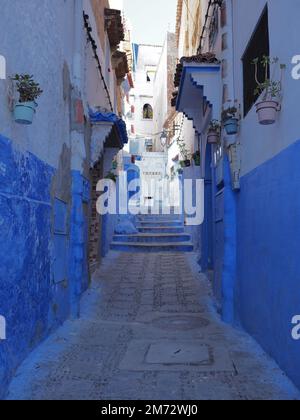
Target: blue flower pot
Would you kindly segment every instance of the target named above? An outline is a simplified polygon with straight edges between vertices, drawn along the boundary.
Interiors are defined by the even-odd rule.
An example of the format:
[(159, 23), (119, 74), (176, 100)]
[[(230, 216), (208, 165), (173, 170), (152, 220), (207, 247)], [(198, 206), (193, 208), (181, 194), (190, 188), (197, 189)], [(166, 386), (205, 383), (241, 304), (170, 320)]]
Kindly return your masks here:
[(27, 125), (28, 125), (32, 124), (34, 115), (36, 111), (37, 105), (35, 102), (28, 102), (20, 103), (20, 102), (15, 105), (14, 115), (15, 119), (15, 121), (20, 124)]
[(228, 119), (224, 124), (225, 130), (228, 136), (229, 135), (236, 135), (238, 132), (238, 119), (234, 118), (230, 118), (232, 119)]

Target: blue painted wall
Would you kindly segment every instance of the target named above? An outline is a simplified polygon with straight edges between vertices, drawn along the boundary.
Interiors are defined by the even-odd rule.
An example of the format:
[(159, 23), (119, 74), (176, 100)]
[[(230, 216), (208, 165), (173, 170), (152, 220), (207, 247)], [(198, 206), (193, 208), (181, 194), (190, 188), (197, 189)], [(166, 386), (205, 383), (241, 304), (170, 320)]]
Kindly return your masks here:
[(52, 213), (50, 191), (52, 177), (54, 173), (53, 169), (39, 160), (29, 153), (25, 155), (14, 151), (9, 140), (0, 135), (0, 224), (1, 228), (0, 243), (0, 313), (7, 319), (7, 340), (0, 343), (0, 398), (11, 375), (16, 367), (27, 353), (39, 342), (44, 338), (48, 329), (48, 318), (51, 295), (51, 217)]
[(235, 322), (235, 308), (234, 308), (236, 289), (237, 275), (237, 216), (236, 211), (237, 201), (237, 193), (233, 191), (231, 176), (230, 165), (227, 154), (224, 158), (224, 250), (223, 263), (222, 286), (222, 319), (226, 322), (231, 324)]
[[(223, 165), (223, 183), (222, 187), (218, 192), (216, 184), (213, 187), (213, 214), (214, 224), (213, 228), (214, 256), (214, 274), (213, 287), (215, 296), (222, 312), (222, 317), (223, 321), (232, 324), (235, 322), (235, 297), (237, 276), (236, 278), (237, 263), (236, 258), (237, 236), (236, 218), (237, 194), (232, 189), (231, 175), (230, 166), (227, 154), (226, 153), (220, 165)], [(214, 185), (216, 182), (216, 173), (213, 169), (213, 175)]]
[(201, 262), (200, 260), (201, 267), (204, 272), (213, 268), (213, 213), (212, 208), (213, 204), (212, 173), (211, 165), (212, 157), (212, 147), (209, 145), (206, 150), (206, 154), (205, 183), (205, 213), (204, 222), (201, 227), (201, 239), (202, 243), (201, 248)]
[[(87, 288), (89, 280), (86, 253), (87, 249), (88, 213), (84, 211), (84, 205), (89, 205), (89, 182), (75, 171), (72, 175), (72, 192), (70, 191), (71, 203), (60, 202), (51, 196), (51, 190), (55, 170), (30, 153), (24, 153), (14, 150), (10, 141), (0, 135), (0, 299), (0, 314), (7, 319), (7, 341), (0, 341), (0, 399), (4, 396), (8, 383), (16, 368), (31, 351), (69, 316), (71, 311), (76, 314), (81, 293)], [(58, 266), (56, 263), (61, 249), (63, 251)], [(55, 233), (60, 234), (62, 239), (56, 240)], [(64, 237), (65, 225), (67, 230)]]
[(72, 171), (72, 200), (71, 219), (70, 242), (70, 273), (71, 295), (71, 312), (73, 317), (79, 317), (79, 303), (81, 294), (88, 288), (89, 280), (87, 251), (88, 231), (88, 212), (84, 213), (84, 204), (89, 204), (90, 194), (90, 184), (88, 180), (83, 177), (79, 171)]
[(291, 320), (293, 316), (300, 313), (300, 263), (299, 259), (300, 245), (300, 200), (299, 196), (300, 176), (299, 162), (300, 150), (300, 140), (275, 157), (257, 168), (241, 179), (241, 191), (238, 197), (237, 210), (237, 275), (238, 279), (236, 301), (236, 307), (239, 320), (245, 328), (281, 366), (296, 383), (300, 387), (300, 342), (291, 340)]

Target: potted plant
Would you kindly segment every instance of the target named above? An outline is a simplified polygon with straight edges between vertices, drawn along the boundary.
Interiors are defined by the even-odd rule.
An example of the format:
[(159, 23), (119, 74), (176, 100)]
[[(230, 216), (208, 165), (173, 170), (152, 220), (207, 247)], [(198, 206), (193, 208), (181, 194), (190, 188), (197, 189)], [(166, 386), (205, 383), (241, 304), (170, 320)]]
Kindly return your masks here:
[(209, 125), (208, 134), (207, 138), (208, 144), (215, 144), (219, 143), (220, 139), (220, 128), (221, 128), (220, 124), (218, 120), (212, 120)]
[(191, 165), (191, 161), (188, 159), (184, 159), (186, 160), (181, 160), (180, 162), (180, 166), (183, 168), (190, 167)]
[(196, 166), (200, 166), (201, 164), (201, 158), (200, 151), (198, 151), (193, 154), (193, 158), (195, 165)]
[(117, 181), (117, 175), (111, 171), (105, 176), (105, 179), (112, 180), (115, 184)]
[(188, 152), (186, 148), (186, 146), (183, 140), (179, 140), (178, 138), (177, 142), (180, 152), (180, 153), (183, 158), (180, 162), (181, 167), (190, 167), (191, 165), (191, 161), (190, 161)]
[[(260, 125), (270, 125), (275, 123), (277, 117), (277, 113), (280, 109), (281, 94), (282, 88), (282, 80), (283, 70), (287, 67), (283, 64), (280, 64), (280, 80), (275, 80), (275, 72), (279, 61), (278, 57), (272, 58), (264, 55), (261, 61), (257, 58), (253, 61), (255, 68), (255, 78), (257, 86), (254, 92), (254, 96), (260, 95), (260, 101), (256, 105), (256, 109)], [(260, 64), (265, 69), (265, 77), (263, 81), (259, 81), (258, 76), (258, 70)], [(269, 77), (270, 67), (273, 67), (272, 77)]]
[(118, 163), (116, 158), (114, 158), (112, 162), (112, 169), (115, 170), (118, 168)]
[(238, 132), (238, 120), (239, 122), (238, 114), (238, 110), (236, 106), (231, 106), (224, 109), (223, 108), (222, 115), (222, 123), (225, 129), (227, 135), (236, 135)]
[(28, 125), (32, 124), (33, 118), (36, 111), (37, 106), (36, 99), (44, 92), (40, 89), (40, 85), (34, 81), (33, 76), (26, 74), (16, 74), (12, 80), (16, 83), (17, 90), (19, 94), (19, 100), (15, 106), (14, 113), (15, 121), (20, 124)]

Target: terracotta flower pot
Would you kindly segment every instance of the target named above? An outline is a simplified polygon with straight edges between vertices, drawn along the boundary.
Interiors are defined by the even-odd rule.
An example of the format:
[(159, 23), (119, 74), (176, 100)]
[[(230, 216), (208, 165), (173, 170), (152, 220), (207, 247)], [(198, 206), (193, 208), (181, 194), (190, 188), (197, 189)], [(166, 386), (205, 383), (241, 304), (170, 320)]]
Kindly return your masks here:
[(262, 125), (271, 125), (275, 123), (277, 117), (277, 113), (279, 109), (279, 103), (276, 101), (264, 101), (256, 104), (256, 108), (258, 116), (259, 123)]
[(208, 136), (207, 138), (208, 144), (218, 144), (219, 142), (220, 137), (219, 132), (212, 130), (208, 132)]

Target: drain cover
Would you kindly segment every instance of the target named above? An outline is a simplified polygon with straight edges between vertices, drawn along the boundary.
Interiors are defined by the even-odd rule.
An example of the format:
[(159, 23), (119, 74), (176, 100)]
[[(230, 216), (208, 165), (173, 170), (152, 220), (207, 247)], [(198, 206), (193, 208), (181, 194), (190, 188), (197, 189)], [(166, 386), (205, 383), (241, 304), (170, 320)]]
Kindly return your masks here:
[(197, 329), (209, 326), (209, 321), (203, 318), (196, 317), (182, 316), (180, 317), (172, 316), (169, 317), (165, 317), (154, 320), (153, 322), (153, 326), (161, 329), (172, 330), (186, 330)]
[(213, 358), (209, 350), (209, 346), (202, 344), (190, 342), (159, 342), (150, 346), (149, 350), (146, 357), (146, 363), (151, 364), (176, 365), (186, 364), (193, 365), (198, 365), (209, 366), (213, 365)]

